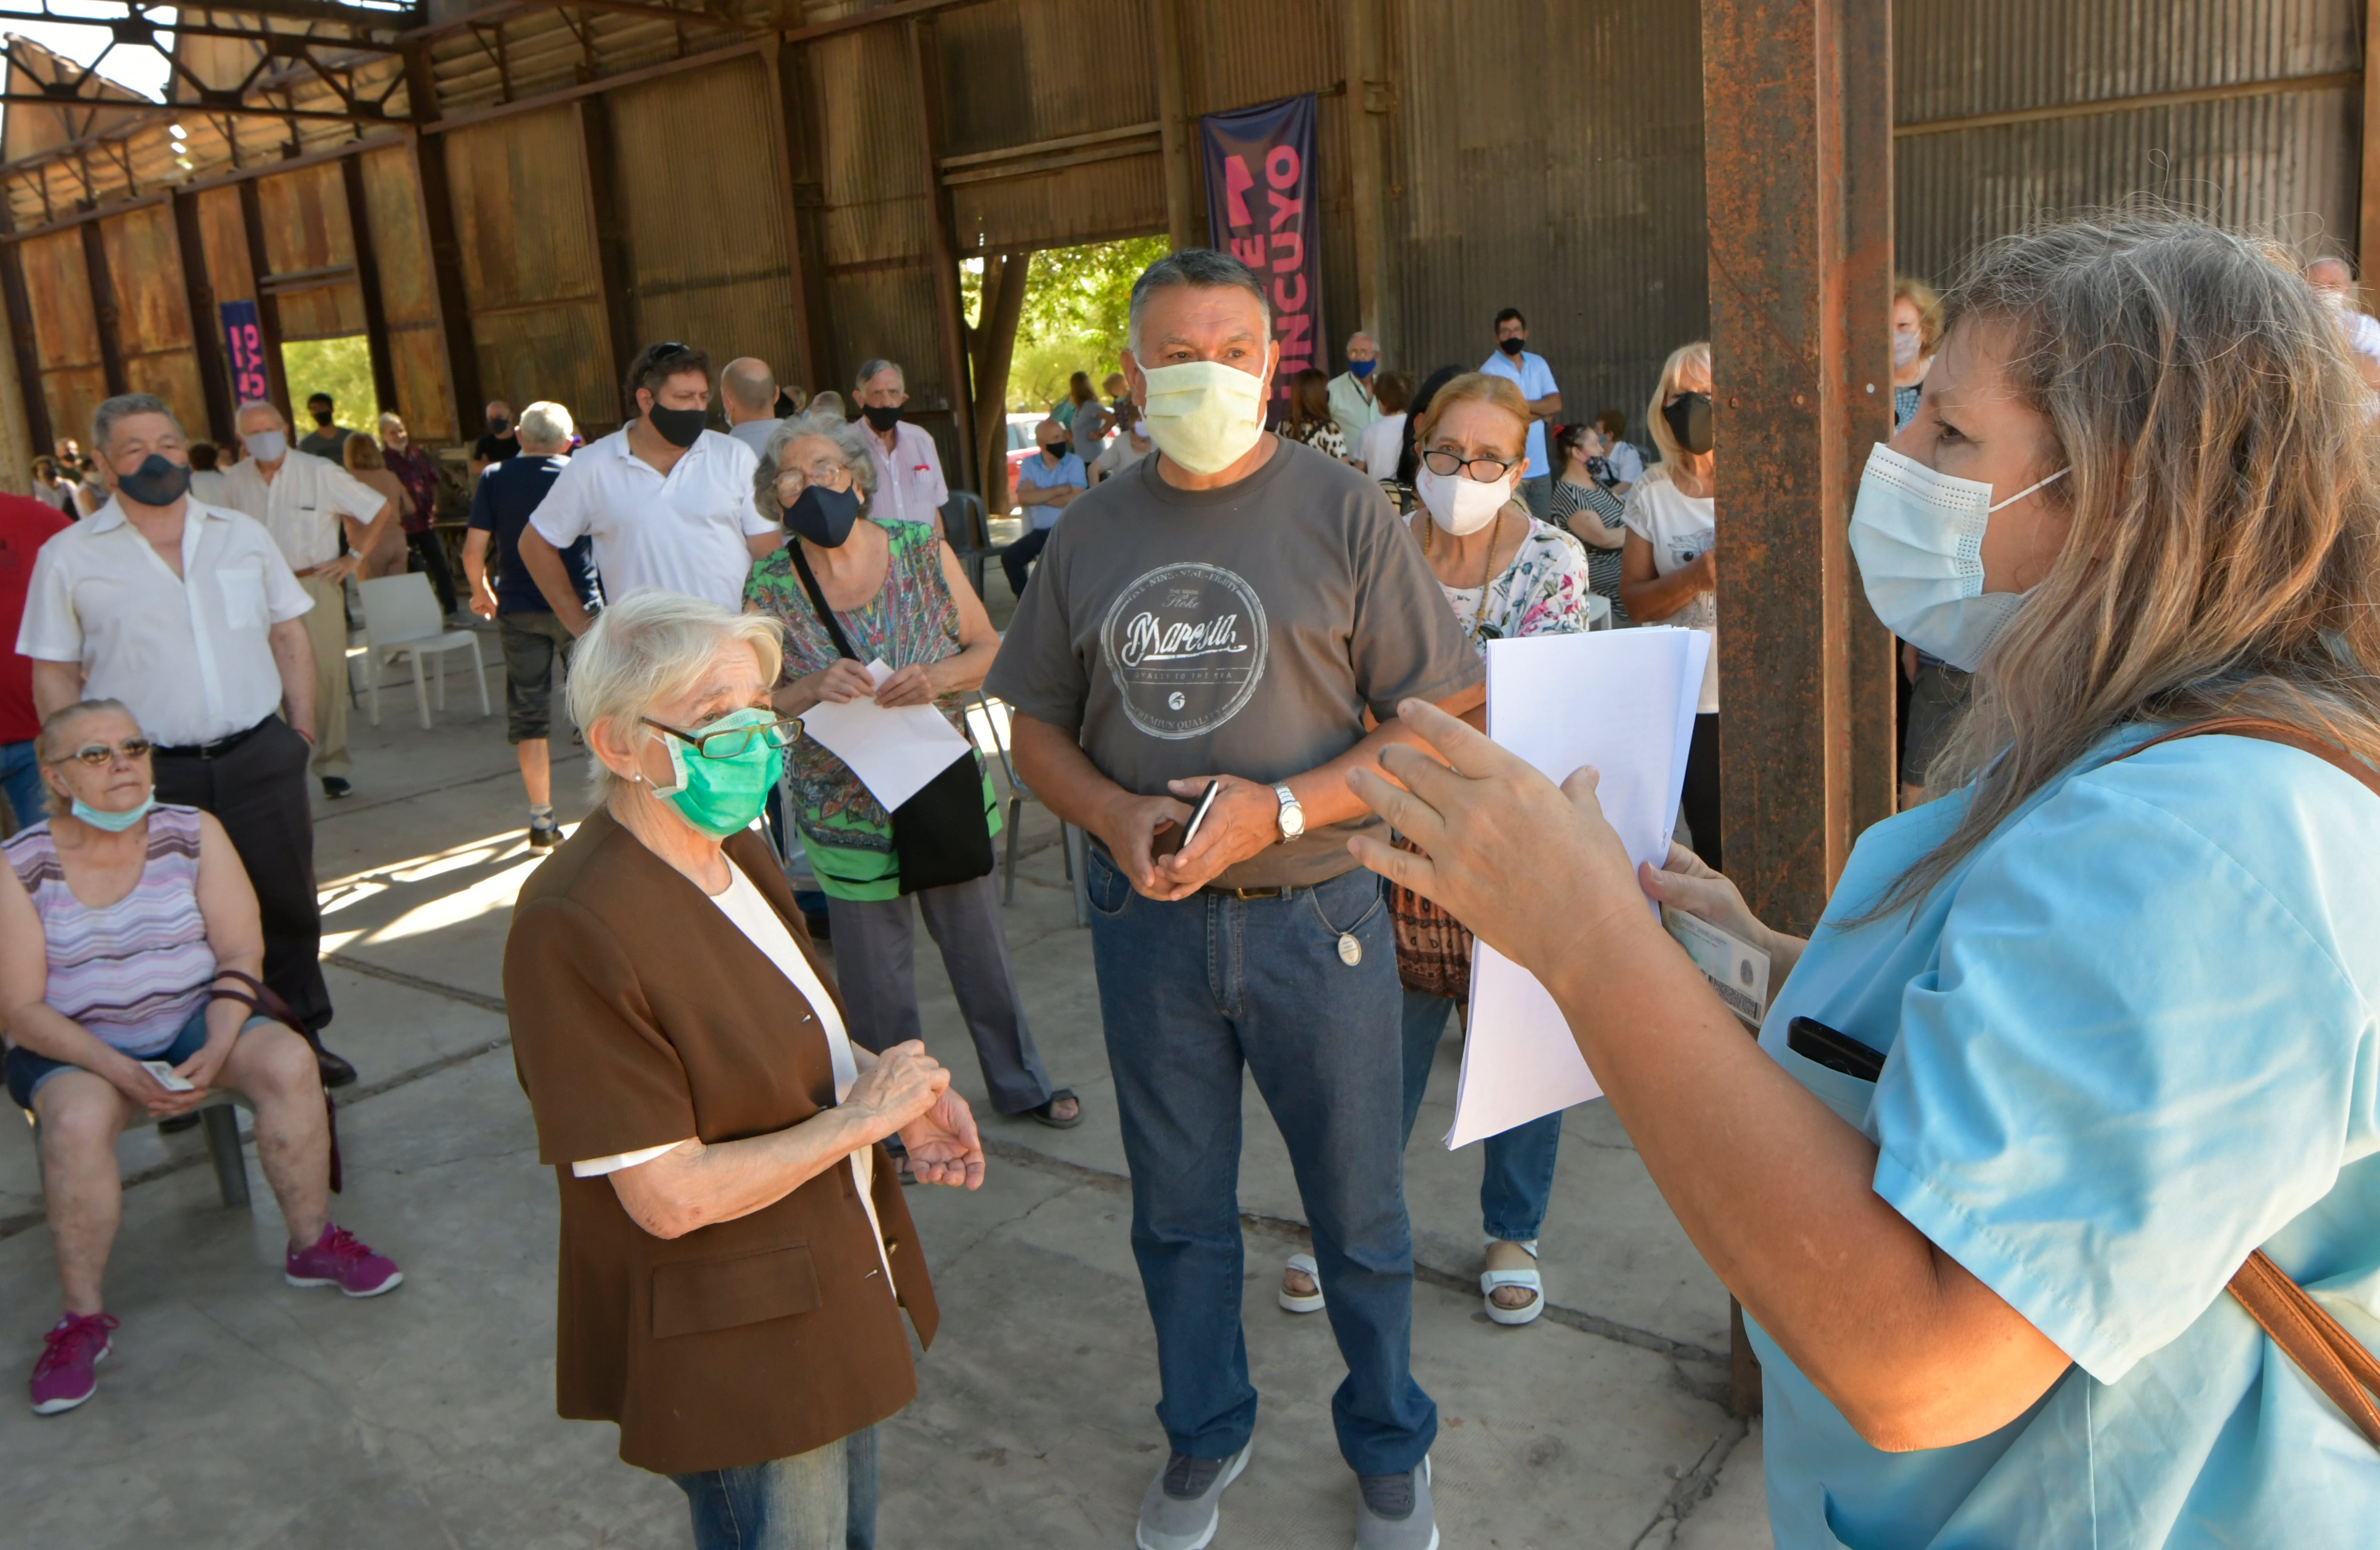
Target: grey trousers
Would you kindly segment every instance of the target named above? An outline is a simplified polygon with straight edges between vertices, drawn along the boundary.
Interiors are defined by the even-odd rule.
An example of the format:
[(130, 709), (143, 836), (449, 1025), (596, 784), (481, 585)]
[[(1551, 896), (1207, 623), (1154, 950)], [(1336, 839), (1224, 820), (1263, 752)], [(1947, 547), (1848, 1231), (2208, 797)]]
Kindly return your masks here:
[(922, 1035), (916, 986), (913, 898), (939, 951), (970, 1033), (994, 1108), (1002, 1114), (1015, 1114), (1049, 1102), (1054, 1090), (1026, 1025), (1002, 925), (996, 874), (889, 901), (857, 902), (827, 895), (835, 966), (855, 1041), (875, 1052)]

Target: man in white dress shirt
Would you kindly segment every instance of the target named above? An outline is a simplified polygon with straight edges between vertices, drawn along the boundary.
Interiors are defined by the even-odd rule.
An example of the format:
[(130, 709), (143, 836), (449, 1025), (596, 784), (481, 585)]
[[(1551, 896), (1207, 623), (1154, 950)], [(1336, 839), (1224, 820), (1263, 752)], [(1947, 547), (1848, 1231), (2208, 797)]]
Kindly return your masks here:
[[(314, 606), (266, 529), (247, 516), (188, 496), (187, 438), (165, 404), (145, 394), (109, 398), (95, 414), (91, 435), (101, 478), (113, 495), (93, 515), (56, 535), (38, 551), (17, 650), (32, 660), (35, 707), (43, 717), (86, 697), (120, 700), (152, 742), (157, 800), (200, 807), (222, 822), (256, 891), (265, 940), (264, 978), (314, 1034), (333, 1014), (319, 961), (320, 933), (306, 779), (314, 723), (316, 678), (304, 618)], [(335, 1085), (354, 1079), (353, 1067), (316, 1047), (326, 1079)]]
[(907, 395), (902, 369), (893, 361), (876, 358), (862, 365), (856, 385), (857, 398), (868, 430), (864, 438), (877, 471), (877, 488), (869, 515), (880, 521), (897, 520), (928, 525), (940, 531), (941, 507), (950, 497), (934, 439), (927, 430), (903, 418)]
[(582, 537), (592, 539), (592, 554), (604, 598), (613, 601), (642, 587), (699, 598), (740, 612), (750, 565), (783, 544), (780, 523), (761, 515), (754, 501), (758, 458), (742, 442), (704, 428), (712, 382), (709, 357), (687, 345), (671, 342), (650, 345), (640, 354), (625, 384), (638, 418), (576, 454), (521, 532), (516, 551), (558, 619), (577, 636), (592, 624), (561, 555)]
[(389, 526), (400, 520), (395, 503), (360, 481), (340, 465), (288, 445), (286, 422), (272, 404), (252, 400), (238, 406), (235, 422), (249, 456), (224, 473), (226, 500), (233, 508), (263, 524), (314, 606), (305, 616), (315, 675), (316, 743), (311, 767), (326, 795), (336, 799), (349, 794), (346, 728), (348, 699), (346, 579), (357, 569), (357, 556), (341, 553), (343, 515), (368, 525), (361, 552), (373, 552)]

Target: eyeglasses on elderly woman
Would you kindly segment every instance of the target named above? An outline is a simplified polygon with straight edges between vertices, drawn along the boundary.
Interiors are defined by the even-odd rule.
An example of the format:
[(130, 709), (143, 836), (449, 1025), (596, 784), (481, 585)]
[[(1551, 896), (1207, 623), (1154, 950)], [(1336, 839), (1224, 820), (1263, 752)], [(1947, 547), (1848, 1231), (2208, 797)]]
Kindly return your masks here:
[(706, 759), (722, 760), (738, 758), (752, 749), (756, 738), (775, 750), (788, 747), (797, 737), (802, 727), (798, 718), (787, 718), (708, 732), (687, 732), (646, 716), (641, 722), (692, 745)]
[(148, 738), (137, 734), (118, 744), (93, 742), (66, 752), (48, 762), (61, 765), (71, 760), (94, 768), (107, 765), (118, 757), (133, 761), (144, 759), (152, 754), (154, 745)]

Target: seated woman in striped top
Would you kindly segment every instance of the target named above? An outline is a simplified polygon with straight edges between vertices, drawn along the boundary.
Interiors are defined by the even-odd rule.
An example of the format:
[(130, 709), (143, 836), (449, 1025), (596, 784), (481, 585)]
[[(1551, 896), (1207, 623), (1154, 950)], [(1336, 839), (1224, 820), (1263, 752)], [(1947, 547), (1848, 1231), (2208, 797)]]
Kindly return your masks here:
[(349, 1296), (371, 1296), (398, 1285), (402, 1273), (326, 1218), (331, 1140), (318, 1070), (305, 1039), (274, 1020), (252, 1014), (264, 946), (256, 899), (237, 855), (216, 818), (197, 809), (154, 803), (149, 743), (121, 703), (95, 699), (63, 708), (46, 720), (36, 746), (53, 815), (0, 843), (0, 1005), (9, 1045), (1, 1065), (10, 1097), (38, 1119), (47, 1213), (63, 1290), (64, 1316), (49, 1333), (30, 1380), (32, 1409), (43, 1415), (72, 1409), (90, 1398), (116, 1319), (103, 1313), (100, 1284), (122, 1208), (115, 1140), (128, 1122), (190, 1112), (218, 1085), (241, 1093), (254, 1108), (258, 1156), (291, 1233), (284, 1274), (292, 1286), (336, 1286)]

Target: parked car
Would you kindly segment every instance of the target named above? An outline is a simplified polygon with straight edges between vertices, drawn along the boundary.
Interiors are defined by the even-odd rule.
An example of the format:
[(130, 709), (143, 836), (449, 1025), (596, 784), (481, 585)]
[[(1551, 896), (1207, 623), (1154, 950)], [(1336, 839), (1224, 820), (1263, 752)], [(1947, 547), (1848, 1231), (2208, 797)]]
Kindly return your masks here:
[(1007, 452), (1006, 456), (1013, 489), (1016, 469), (1026, 459), (1038, 454), (1035, 430), (1046, 416), (1039, 414), (1009, 414), (1006, 418)]

